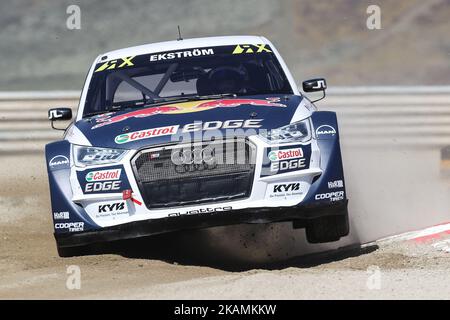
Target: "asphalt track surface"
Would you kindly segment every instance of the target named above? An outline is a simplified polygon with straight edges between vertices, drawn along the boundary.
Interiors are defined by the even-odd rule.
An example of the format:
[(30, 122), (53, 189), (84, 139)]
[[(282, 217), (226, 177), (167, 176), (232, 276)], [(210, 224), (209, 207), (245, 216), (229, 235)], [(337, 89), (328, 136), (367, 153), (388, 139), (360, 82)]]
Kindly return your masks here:
[[(340, 116), (344, 165), (351, 220), (351, 234), (336, 243), (316, 245), (307, 244), (303, 230), (294, 230), (286, 223), (263, 225), (242, 225), (168, 234), (150, 238), (119, 242), (96, 246), (86, 257), (58, 258), (54, 244), (49, 196), (44, 157), (42, 153), (15, 154), (11, 152), (0, 156), (0, 298), (81, 298), (86, 299), (109, 298), (132, 298), (155, 299), (179, 298), (210, 299), (343, 299), (450, 298), (450, 254), (432, 247), (433, 242), (417, 243), (408, 241), (388, 243), (375, 241), (381, 238), (450, 221), (450, 178), (441, 167), (439, 134), (419, 133), (429, 129), (438, 130), (436, 122), (447, 122), (446, 116), (431, 115), (419, 120), (423, 125), (412, 131), (410, 124), (417, 121), (400, 113), (394, 122), (394, 113), (387, 107), (376, 112), (378, 118), (353, 115), (360, 110), (352, 108)], [(67, 267), (77, 265), (81, 272), (81, 290), (69, 290), (66, 285), (68, 277)], [(387, 123), (391, 120), (392, 127), (378, 129), (379, 135), (371, 132), (380, 120)], [(391, 137), (391, 132), (402, 128), (410, 131)], [(419, 106), (414, 110), (414, 115), (422, 114)], [(443, 98), (435, 103), (449, 105)], [(359, 97), (365, 103), (370, 104), (370, 99)], [(404, 121), (404, 128), (398, 125), (399, 121)], [(415, 145), (414, 140), (425, 142)]]

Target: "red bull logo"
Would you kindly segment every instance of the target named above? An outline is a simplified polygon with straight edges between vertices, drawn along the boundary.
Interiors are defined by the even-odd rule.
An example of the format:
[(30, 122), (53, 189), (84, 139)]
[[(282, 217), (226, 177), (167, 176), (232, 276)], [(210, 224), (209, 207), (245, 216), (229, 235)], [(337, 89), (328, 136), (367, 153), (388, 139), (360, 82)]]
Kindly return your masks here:
[(268, 98), (267, 100), (259, 99), (223, 99), (200, 103), (196, 108), (201, 109), (226, 108), (231, 107), (237, 107), (243, 105), (265, 106), (274, 107), (286, 107), (286, 105), (277, 102), (275, 101), (279, 101), (279, 98)]
[(138, 110), (115, 116), (110, 113), (99, 116), (95, 119), (96, 123), (92, 128), (93, 129), (120, 122), (130, 118), (143, 118), (161, 114), (177, 114), (197, 112), (219, 108), (231, 108), (243, 105), (263, 106), (272, 107), (286, 107), (286, 105), (279, 103), (280, 98), (268, 98), (266, 99), (224, 99), (199, 101), (186, 102), (175, 104), (151, 107)]

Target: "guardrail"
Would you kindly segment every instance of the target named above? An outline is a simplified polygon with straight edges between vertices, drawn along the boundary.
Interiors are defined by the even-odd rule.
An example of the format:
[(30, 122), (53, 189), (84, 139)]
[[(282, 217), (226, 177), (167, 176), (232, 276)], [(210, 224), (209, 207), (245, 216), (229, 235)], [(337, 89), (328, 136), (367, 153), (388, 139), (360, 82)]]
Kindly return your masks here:
[[(327, 98), (317, 103), (320, 110), (331, 110), (338, 113), (342, 141), (344, 145), (363, 147), (403, 147), (440, 148), (450, 145), (450, 86), (429, 87), (422, 86), (418, 87), (332, 87), (327, 92)], [(0, 92), (0, 154), (17, 153), (32, 153), (43, 152), (45, 144), (51, 141), (61, 139), (62, 133), (51, 129), (47, 117), (47, 111), (50, 107), (63, 106), (71, 107), (75, 111), (77, 106), (80, 92), (76, 91), (65, 91), (31, 92)]]

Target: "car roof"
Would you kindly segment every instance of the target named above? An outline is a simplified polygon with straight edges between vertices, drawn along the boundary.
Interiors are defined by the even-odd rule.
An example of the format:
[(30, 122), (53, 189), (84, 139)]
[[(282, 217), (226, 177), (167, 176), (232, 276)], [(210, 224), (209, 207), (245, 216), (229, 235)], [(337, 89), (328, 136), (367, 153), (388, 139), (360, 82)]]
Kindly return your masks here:
[(243, 35), (241, 36), (231, 36), (209, 37), (195, 38), (169, 41), (147, 44), (120, 49), (104, 53), (99, 56), (97, 60), (105, 61), (106, 60), (117, 59), (123, 57), (145, 54), (155, 52), (159, 52), (192, 48), (208, 47), (241, 44), (268, 44), (268, 40), (266, 38), (259, 36), (247, 36)]

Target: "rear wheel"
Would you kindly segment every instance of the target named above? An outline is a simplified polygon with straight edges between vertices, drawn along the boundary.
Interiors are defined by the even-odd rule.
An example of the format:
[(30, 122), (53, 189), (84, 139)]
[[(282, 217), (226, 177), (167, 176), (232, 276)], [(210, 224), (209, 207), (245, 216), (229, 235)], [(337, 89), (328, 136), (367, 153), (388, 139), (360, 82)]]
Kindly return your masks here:
[(349, 234), (349, 228), (348, 213), (344, 213), (346, 214), (327, 216), (312, 219), (307, 222), (306, 227), (306, 234), (308, 242), (313, 243), (321, 243), (338, 241), (340, 238)]

